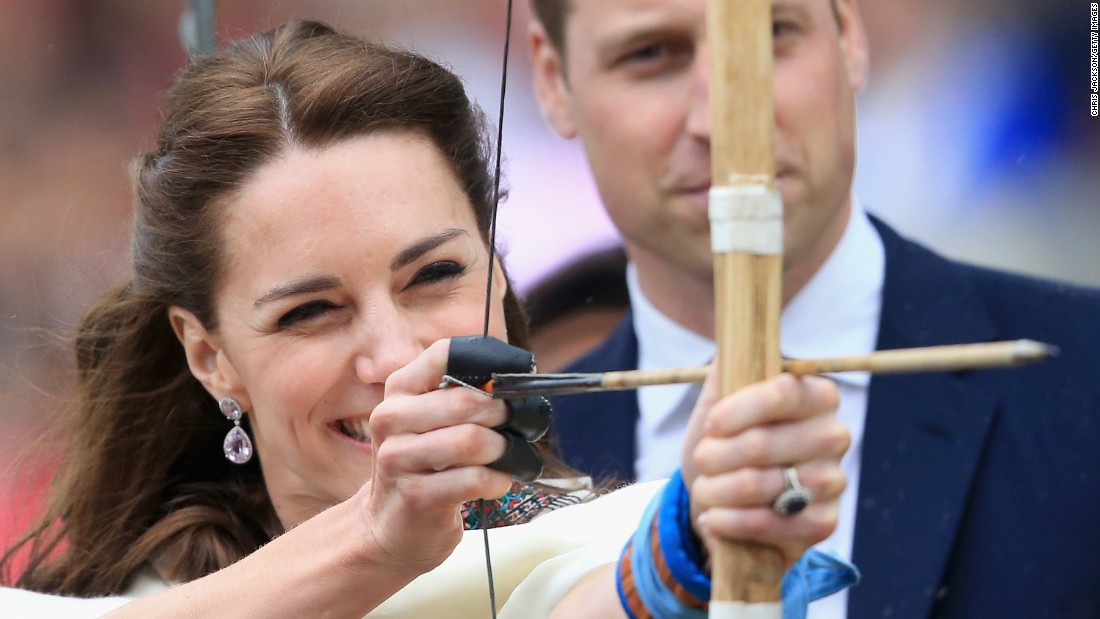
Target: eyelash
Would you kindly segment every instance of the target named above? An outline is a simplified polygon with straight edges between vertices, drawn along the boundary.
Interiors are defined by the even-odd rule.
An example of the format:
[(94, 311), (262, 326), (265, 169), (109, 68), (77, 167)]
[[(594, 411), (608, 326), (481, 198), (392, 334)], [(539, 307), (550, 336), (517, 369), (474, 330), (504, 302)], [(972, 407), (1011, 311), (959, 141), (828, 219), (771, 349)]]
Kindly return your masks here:
[(689, 62), (692, 55), (692, 45), (679, 41), (662, 41), (651, 43), (635, 48), (621, 56), (615, 63), (616, 66), (644, 74), (663, 71), (682, 66)]
[[(420, 285), (436, 283), (456, 278), (466, 273), (469, 268), (465, 265), (447, 259), (429, 264), (416, 273), (404, 290)], [(289, 328), (299, 323), (316, 318), (334, 309), (339, 309), (338, 305), (326, 300), (313, 300), (295, 307), (280, 317), (276, 323), (276, 328), (281, 330)]]
[(315, 318), (338, 306), (328, 301), (320, 300), (315, 300), (307, 302), (292, 309), (278, 319), (276, 326), (279, 329), (285, 329), (304, 321)]
[(626, 55), (623, 60), (626, 61), (652, 61), (668, 53), (668, 49), (666, 45), (660, 44), (650, 44), (637, 49)]
[(405, 289), (418, 285), (434, 283), (456, 278), (466, 273), (468, 266), (451, 260), (442, 260), (428, 265), (417, 272)]
[(794, 22), (783, 20), (774, 20), (772, 27), (773, 40), (778, 40), (785, 35), (788, 36), (797, 32), (797, 27)]

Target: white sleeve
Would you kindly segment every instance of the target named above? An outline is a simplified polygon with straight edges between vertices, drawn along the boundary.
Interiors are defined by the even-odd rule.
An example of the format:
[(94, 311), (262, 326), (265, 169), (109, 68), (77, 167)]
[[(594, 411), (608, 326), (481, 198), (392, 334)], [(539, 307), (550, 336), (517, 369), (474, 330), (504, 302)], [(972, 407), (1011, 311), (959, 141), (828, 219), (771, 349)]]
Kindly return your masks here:
[[(664, 480), (632, 485), (587, 502), (553, 511), (526, 524), (489, 530), (495, 586), (500, 619), (533, 619), (547, 617), (575, 582), (594, 568), (615, 561), (651, 499), (664, 485)], [(456, 619), (483, 619), (490, 614), (482, 531), (466, 531), (456, 551), (439, 567), (415, 580), (368, 615), (370, 619), (424, 619), (444, 616)]]
[(19, 589), (0, 587), (0, 607), (3, 617), (13, 619), (94, 619), (122, 606), (136, 598), (122, 596), (91, 598), (80, 598), (45, 594)]
[[(552, 511), (525, 524), (489, 530), (496, 595), (500, 619), (534, 619), (547, 617), (576, 581), (596, 567), (616, 560), (652, 497), (664, 486), (664, 480), (632, 485), (587, 502)], [(482, 530), (466, 531), (454, 553), (436, 569), (420, 576), (369, 614), (369, 619), (432, 619), (443, 616), (453, 619), (483, 619), (490, 614)], [(42, 594), (18, 589), (0, 588), (0, 614), (6, 619), (88, 619), (99, 617), (141, 596), (164, 590), (168, 585), (148, 577), (126, 590), (131, 595), (100, 598), (79, 598)]]

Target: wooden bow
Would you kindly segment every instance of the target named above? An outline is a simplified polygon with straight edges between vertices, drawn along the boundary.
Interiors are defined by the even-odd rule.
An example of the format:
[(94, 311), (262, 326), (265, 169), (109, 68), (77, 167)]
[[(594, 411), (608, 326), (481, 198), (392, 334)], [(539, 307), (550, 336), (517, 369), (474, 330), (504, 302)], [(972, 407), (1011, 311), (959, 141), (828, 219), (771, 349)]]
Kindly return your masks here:
[[(771, 0), (707, 0), (706, 10), (712, 125), (711, 148), (712, 186), (709, 206), (714, 257), (716, 336), (720, 396), (727, 395), (742, 387), (776, 375), (782, 370), (779, 343), (782, 260), (782, 206), (775, 179), (773, 56)], [(782, 556), (777, 548), (746, 542), (724, 542), (713, 548), (710, 617), (782, 617), (780, 586), (784, 571)]]

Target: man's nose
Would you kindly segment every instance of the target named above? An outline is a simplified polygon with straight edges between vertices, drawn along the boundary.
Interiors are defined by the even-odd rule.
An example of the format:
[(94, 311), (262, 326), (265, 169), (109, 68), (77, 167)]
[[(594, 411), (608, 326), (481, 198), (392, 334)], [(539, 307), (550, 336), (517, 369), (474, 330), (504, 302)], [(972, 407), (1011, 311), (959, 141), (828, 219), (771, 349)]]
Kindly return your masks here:
[(688, 97), (689, 97), (686, 125), (687, 132), (694, 137), (710, 141), (712, 125), (712, 115), (709, 101), (710, 95), (709, 58), (704, 41), (699, 46), (694, 59), (691, 71)]

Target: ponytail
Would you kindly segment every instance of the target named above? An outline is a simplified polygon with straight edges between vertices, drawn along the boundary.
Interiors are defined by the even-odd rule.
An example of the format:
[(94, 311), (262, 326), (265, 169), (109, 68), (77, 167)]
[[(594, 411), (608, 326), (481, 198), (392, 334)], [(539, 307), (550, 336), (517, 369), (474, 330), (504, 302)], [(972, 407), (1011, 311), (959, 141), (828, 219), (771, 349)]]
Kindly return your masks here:
[(70, 595), (105, 595), (121, 593), (131, 575), (144, 566), (155, 566), (163, 577), (176, 581), (192, 580), (230, 564), (253, 551), (280, 530), (256, 461), (242, 467), (227, 463), (220, 450), (225, 424), (208, 394), (190, 373), (182, 349), (173, 332), (163, 304), (137, 291), (129, 280), (106, 293), (84, 315), (75, 342), (78, 377), (76, 402), (60, 422), (69, 441), (54, 481), (53, 498), (36, 524), (0, 560), (0, 567), (10, 569), (14, 552), (28, 545), (31, 558), (17, 585), (31, 590)]

